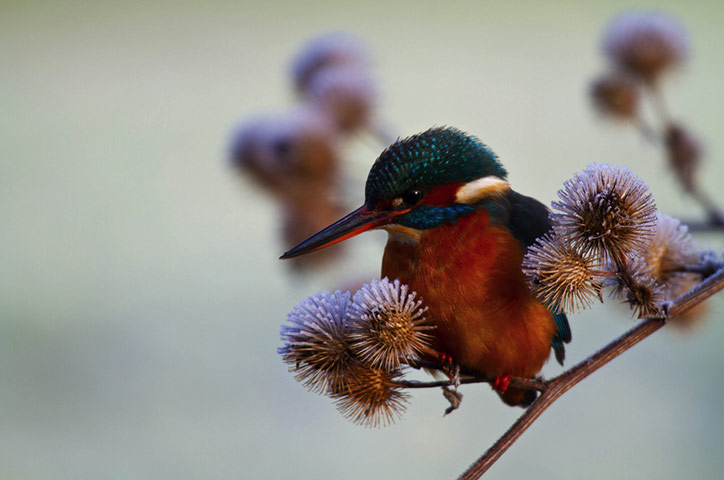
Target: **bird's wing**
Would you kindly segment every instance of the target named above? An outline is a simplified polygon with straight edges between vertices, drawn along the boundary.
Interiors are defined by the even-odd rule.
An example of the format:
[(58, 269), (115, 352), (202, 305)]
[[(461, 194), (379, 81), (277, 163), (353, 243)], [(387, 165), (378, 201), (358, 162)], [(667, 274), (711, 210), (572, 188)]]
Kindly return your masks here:
[[(511, 191), (508, 197), (510, 204), (508, 226), (513, 236), (517, 239), (526, 247), (532, 245), (536, 239), (547, 233), (552, 227), (548, 216), (549, 212), (545, 205), (533, 198)], [(564, 344), (571, 342), (572, 334), (566, 313), (554, 313), (554, 321), (557, 327), (557, 331), (552, 340), (552, 345), (557, 361), (562, 365), (565, 358), (565, 351)]]

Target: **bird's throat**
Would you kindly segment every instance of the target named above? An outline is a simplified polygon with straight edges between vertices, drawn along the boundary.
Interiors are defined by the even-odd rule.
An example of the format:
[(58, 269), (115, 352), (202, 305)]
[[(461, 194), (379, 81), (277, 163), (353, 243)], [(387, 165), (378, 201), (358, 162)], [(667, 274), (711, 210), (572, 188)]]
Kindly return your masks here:
[(387, 225), (383, 227), (388, 233), (390, 241), (405, 243), (418, 244), (421, 239), (423, 231), (416, 229), (400, 225)]

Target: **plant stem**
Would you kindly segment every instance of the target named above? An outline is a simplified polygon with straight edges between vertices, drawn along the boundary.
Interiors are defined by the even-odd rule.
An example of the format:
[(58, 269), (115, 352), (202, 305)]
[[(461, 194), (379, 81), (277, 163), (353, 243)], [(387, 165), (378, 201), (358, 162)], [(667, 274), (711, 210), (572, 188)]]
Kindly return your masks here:
[(690, 221), (682, 221), (680, 222), (688, 227), (690, 232), (700, 232), (719, 231), (724, 230), (724, 224), (718, 224), (707, 221), (692, 220)]
[[(724, 227), (724, 213), (709, 196), (699, 185), (694, 185), (693, 187), (685, 189), (697, 203), (699, 203), (706, 212), (708, 217), (707, 226), (712, 229), (719, 229)], [(661, 123), (664, 132), (668, 131), (675, 126), (662, 92), (658, 86), (655, 85), (648, 88), (649, 97), (655, 113)], [(651, 133), (643, 122), (639, 127), (639, 129), (647, 140), (651, 140), (656, 135)], [(664, 146), (668, 142), (663, 142)]]
[(723, 267), (679, 297), (663, 306), (666, 317), (646, 319), (599, 351), (560, 375), (546, 382), (548, 387), (519, 418), (499, 440), (459, 477), (460, 480), (471, 480), (480, 478), (551, 404), (567, 391), (588, 376), (665, 325), (667, 320), (680, 314), (713, 295), (724, 288), (724, 268)]
[(649, 96), (654, 111), (662, 125), (669, 125), (672, 123), (672, 119), (664, 97), (659, 87), (657, 86), (652, 86), (648, 88)]
[(710, 197), (698, 186), (694, 191), (690, 193), (693, 198), (705, 209), (709, 218), (708, 223), (711, 227), (724, 227), (724, 214)]
[[(451, 386), (454, 384), (451, 380), (425, 381), (404, 380), (396, 380), (394, 384), (404, 388), (418, 389), (423, 388), (433, 388)], [(540, 391), (545, 391), (548, 387), (546, 382), (541, 380), (513, 377), (510, 381), (509, 386), (513, 387), (524, 388)], [(459, 384), (491, 383), (491, 379), (475, 376), (463, 377), (459, 379)]]

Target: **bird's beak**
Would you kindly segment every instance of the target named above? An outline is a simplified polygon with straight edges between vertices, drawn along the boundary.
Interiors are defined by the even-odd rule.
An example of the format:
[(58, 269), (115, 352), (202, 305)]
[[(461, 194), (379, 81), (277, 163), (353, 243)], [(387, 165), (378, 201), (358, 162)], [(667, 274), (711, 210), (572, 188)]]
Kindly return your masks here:
[(403, 212), (394, 212), (388, 211), (378, 212), (369, 210), (364, 204), (363, 206), (355, 210), (302, 242), (285, 253), (279, 258), (284, 259), (291, 258), (305, 254), (340, 242), (366, 231), (389, 223), (393, 218)]

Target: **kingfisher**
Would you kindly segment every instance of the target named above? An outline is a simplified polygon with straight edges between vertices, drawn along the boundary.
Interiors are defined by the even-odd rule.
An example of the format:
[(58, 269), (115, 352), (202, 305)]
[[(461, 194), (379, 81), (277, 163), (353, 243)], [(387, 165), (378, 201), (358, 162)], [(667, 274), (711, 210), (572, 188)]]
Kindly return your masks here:
[(477, 138), (452, 127), (437, 127), (395, 142), (383, 151), (374, 163), (367, 178), (363, 205), (288, 251), (281, 258), (291, 258), (337, 243), (372, 229), (385, 229), (389, 234), (382, 261), (382, 275), (409, 285), (425, 302), (432, 325), (433, 347), (441, 359), (454, 362), (463, 370), (493, 379), (492, 385), (506, 404), (527, 407), (536, 397), (536, 391), (508, 387), (511, 377), (531, 378), (538, 374), (553, 350), (559, 363), (563, 364), (566, 343), (571, 341), (571, 331), (566, 316), (539, 302), (528, 288), (521, 266), (527, 247), (551, 229), (547, 207), (535, 199), (515, 192), (507, 181), (507, 172), (494, 152)]

